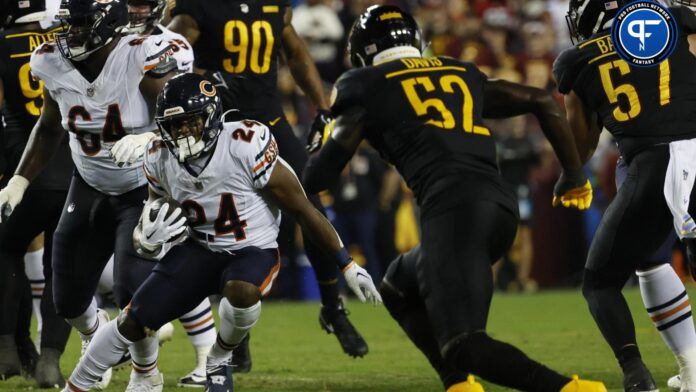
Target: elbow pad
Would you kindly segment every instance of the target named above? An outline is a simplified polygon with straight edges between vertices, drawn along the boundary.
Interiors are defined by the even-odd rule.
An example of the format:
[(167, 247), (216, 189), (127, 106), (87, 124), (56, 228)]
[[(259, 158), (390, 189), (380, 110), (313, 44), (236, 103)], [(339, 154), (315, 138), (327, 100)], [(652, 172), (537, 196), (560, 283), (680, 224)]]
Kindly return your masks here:
[(318, 152), (311, 156), (304, 171), (303, 180), (303, 185), (306, 191), (311, 194), (315, 194), (321, 191), (335, 186), (345, 165), (352, 158), (352, 153), (348, 151), (333, 139), (329, 139)]

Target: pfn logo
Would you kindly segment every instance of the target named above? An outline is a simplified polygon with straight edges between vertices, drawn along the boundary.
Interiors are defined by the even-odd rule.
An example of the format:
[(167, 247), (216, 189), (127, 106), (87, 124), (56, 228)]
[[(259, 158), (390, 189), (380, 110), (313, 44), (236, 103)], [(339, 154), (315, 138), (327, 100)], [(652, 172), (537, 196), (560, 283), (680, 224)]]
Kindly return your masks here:
[(637, 1), (625, 5), (617, 14), (612, 24), (611, 35), (612, 43), (619, 56), (634, 66), (643, 66), (647, 67), (656, 65), (670, 56), (676, 46), (678, 31), (676, 23), (668, 9), (656, 2), (650, 1)]

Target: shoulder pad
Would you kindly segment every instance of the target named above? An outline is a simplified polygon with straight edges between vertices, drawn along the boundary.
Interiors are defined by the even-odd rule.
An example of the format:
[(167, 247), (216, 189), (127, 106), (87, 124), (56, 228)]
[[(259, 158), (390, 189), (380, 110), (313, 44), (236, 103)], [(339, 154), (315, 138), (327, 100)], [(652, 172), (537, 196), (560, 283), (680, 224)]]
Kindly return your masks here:
[(553, 74), (557, 84), (559, 92), (563, 94), (567, 94), (572, 90), (579, 72), (580, 52), (576, 46), (563, 51), (554, 62), (553, 67)]
[(345, 110), (353, 106), (365, 106), (364, 101), (364, 95), (369, 91), (368, 84), (368, 79), (370, 67), (366, 68), (362, 68), (352, 69), (344, 73), (336, 82), (331, 97), (331, 112), (335, 118)]

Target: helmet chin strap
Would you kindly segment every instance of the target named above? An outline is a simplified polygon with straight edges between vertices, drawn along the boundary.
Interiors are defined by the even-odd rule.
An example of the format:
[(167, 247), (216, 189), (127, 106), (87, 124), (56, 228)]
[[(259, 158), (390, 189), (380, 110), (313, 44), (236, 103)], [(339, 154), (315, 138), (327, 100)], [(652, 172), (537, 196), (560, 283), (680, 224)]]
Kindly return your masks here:
[(421, 51), (415, 47), (409, 46), (399, 46), (391, 48), (382, 51), (376, 55), (373, 60), (373, 65), (378, 65), (390, 61), (402, 58), (417, 57), (422, 57)]
[[(104, 44), (99, 46), (98, 47), (91, 50), (86, 51), (82, 53), (72, 57), (70, 60), (79, 62), (83, 61), (89, 57), (89, 55), (97, 51), (110, 43), (113, 39), (113, 37), (109, 38), (108, 38)], [(83, 48), (87, 46), (86, 42), (83, 46)]]

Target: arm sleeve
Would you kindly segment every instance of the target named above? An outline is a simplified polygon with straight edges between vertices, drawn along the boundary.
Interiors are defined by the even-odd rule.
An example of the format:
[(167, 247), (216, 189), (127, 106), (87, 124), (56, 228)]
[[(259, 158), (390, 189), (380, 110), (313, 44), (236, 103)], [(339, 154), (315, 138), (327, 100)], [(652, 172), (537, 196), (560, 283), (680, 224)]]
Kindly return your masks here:
[(354, 69), (345, 73), (336, 81), (332, 95), (331, 113), (334, 118), (337, 117), (348, 109), (355, 106), (366, 107), (365, 98), (365, 94), (367, 90), (365, 81), (361, 76), (361, 69)]
[(679, 24), (686, 34), (690, 35), (696, 33), (696, 14), (690, 8), (683, 6), (677, 7), (670, 7), (670, 11), (674, 14)]
[(553, 65), (553, 75), (558, 87), (558, 91), (564, 95), (570, 93), (573, 88), (575, 83), (576, 75), (574, 63), (577, 55), (577, 49), (573, 47), (562, 52), (555, 61)]
[(201, 3), (205, 3), (200, 0), (177, 0), (176, 5), (171, 12), (171, 17), (181, 14), (189, 15), (199, 23), (205, 20), (202, 14), (200, 6)]
[(266, 186), (269, 180), (278, 159), (279, 150), (275, 139), (268, 128), (264, 125), (258, 122), (246, 120), (242, 122), (247, 128), (247, 135), (251, 135), (251, 140), (247, 142), (241, 137), (233, 142), (232, 144), (237, 151), (233, 152), (233, 155), (238, 157), (241, 162), (243, 170), (250, 180), (254, 188), (260, 189)]

